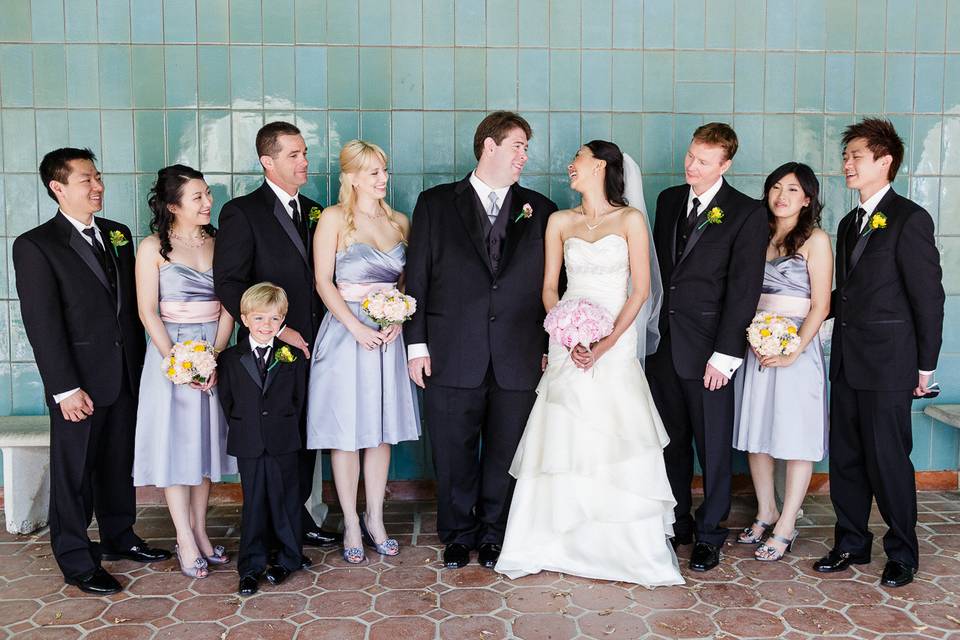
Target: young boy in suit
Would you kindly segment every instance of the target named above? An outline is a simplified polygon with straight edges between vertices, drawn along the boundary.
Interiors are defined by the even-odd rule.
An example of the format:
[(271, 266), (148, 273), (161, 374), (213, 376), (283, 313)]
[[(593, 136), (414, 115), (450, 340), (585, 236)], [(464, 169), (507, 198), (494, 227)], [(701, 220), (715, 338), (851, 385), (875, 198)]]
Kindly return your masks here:
[[(302, 556), (300, 509), (298, 486), (298, 452), (301, 448), (300, 419), (306, 399), (307, 361), (298, 350), (277, 339), (288, 308), (287, 296), (282, 288), (264, 281), (247, 289), (240, 301), (241, 319), (250, 334), (221, 354), (218, 365), (219, 395), (229, 426), (227, 451), (237, 458), (242, 485), (243, 502), (238, 570), (240, 595), (251, 595), (257, 592), (260, 577), (264, 575), (271, 584), (278, 585), (301, 566)], [(268, 538), (271, 534), (280, 546), (276, 558), (268, 569)]]

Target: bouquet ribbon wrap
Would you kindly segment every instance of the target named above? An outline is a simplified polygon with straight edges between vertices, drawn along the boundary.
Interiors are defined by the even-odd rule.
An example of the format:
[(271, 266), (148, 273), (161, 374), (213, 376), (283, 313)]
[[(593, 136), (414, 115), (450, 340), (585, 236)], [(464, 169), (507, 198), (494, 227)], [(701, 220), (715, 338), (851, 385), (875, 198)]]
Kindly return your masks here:
[(362, 302), (369, 294), (386, 289), (394, 288), (397, 282), (389, 283), (344, 283), (337, 283), (337, 287), (342, 298), (347, 302)]
[(185, 323), (202, 323), (216, 321), (220, 318), (221, 306), (220, 301), (161, 301), (159, 305), (160, 317), (164, 322)]

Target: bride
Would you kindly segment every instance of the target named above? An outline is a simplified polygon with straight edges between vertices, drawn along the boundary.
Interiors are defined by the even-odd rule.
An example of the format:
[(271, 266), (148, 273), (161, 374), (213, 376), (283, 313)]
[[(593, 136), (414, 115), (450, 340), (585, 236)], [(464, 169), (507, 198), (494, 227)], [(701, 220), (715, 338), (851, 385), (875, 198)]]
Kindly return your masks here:
[[(563, 299), (586, 298), (608, 310), (615, 319), (613, 332), (587, 349), (577, 346), (571, 353), (551, 340), (547, 367), (537, 390), (538, 396), (509, 472), (516, 478), (504, 544), (495, 569), (513, 579), (547, 569), (591, 578), (635, 583), (647, 586), (682, 584), (677, 560), (668, 538), (672, 535), (674, 499), (668, 482), (662, 452), (669, 440), (650, 394), (641, 362), (646, 353), (655, 349), (660, 293), (659, 274), (654, 272), (649, 227), (644, 214), (627, 202), (642, 206), (642, 193), (625, 189), (624, 167), (630, 189), (639, 189), (638, 166), (613, 143), (597, 140), (582, 145), (568, 169), (571, 187), (582, 195), (581, 206), (552, 214), (547, 226), (543, 302), (548, 311), (559, 302), (558, 287), (561, 269), (566, 268), (567, 286)], [(653, 280), (656, 295), (650, 295)]]

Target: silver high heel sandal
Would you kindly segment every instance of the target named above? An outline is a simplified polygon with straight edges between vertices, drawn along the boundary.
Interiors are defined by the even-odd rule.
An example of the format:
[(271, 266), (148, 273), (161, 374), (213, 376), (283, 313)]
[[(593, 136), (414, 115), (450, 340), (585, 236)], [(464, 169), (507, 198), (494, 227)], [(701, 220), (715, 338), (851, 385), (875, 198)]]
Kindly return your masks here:
[(786, 553), (790, 551), (799, 534), (799, 530), (795, 530), (790, 538), (787, 538), (774, 534), (769, 537), (768, 541), (772, 540), (786, 545), (784, 550), (782, 551), (768, 544), (763, 544), (759, 545), (754, 554), (756, 560), (764, 562), (773, 562), (781, 560)]
[(206, 560), (201, 556), (196, 558), (192, 566), (185, 565), (179, 552), (179, 545), (175, 545), (175, 553), (180, 566), (181, 573), (187, 577), (198, 579), (208, 577), (208, 565)]

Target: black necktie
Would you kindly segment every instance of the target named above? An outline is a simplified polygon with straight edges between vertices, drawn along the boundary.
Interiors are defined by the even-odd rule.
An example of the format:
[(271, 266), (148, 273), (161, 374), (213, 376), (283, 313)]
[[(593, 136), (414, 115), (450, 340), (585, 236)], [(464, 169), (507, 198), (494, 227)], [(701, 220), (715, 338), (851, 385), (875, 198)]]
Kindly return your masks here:
[(700, 203), (699, 199), (695, 197), (692, 201), (692, 207), (685, 218), (678, 219), (678, 226), (675, 250), (677, 260), (682, 255), (687, 243), (689, 237), (693, 232), (697, 218)]
[(268, 367), (267, 364), (267, 357), (271, 348), (268, 346), (255, 347), (257, 354), (257, 365), (262, 381), (266, 376)]
[(848, 266), (849, 264), (852, 253), (860, 237), (863, 220), (866, 215), (866, 211), (862, 207), (858, 207), (854, 223), (849, 230), (845, 243), (846, 245), (845, 250)]
[(293, 198), (288, 203), (292, 211), (293, 220), (305, 248), (307, 247), (307, 230), (301, 212), (300, 212), (297, 199)]
[(856, 228), (858, 236), (862, 232), (864, 219), (866, 216), (866, 210), (860, 206), (857, 211), (856, 222)]
[(84, 228), (82, 232), (91, 240), (90, 245), (94, 255), (100, 264), (106, 276), (111, 288), (116, 288), (116, 277), (112, 263), (100, 242), (97, 238), (94, 227)]

